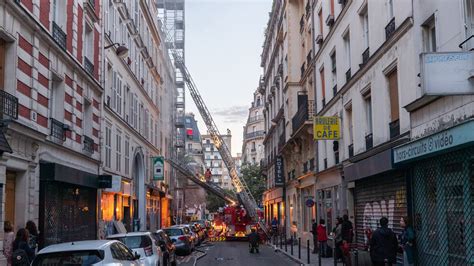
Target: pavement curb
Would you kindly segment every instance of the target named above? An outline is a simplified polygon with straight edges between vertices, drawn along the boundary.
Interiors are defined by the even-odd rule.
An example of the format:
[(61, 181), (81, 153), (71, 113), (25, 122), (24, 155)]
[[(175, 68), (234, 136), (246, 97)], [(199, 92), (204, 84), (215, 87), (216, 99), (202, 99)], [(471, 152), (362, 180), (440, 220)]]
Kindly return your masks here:
[(202, 252), (204, 253), (199, 256), (195, 257), (195, 259), (193, 265), (194, 266), (198, 265), (197, 264), (197, 261), (203, 257), (207, 255), (207, 253), (206, 252)]
[(275, 252), (279, 252), (287, 257), (300, 265), (306, 265), (303, 261), (295, 257), (274, 245), (270, 245), (274, 250)]

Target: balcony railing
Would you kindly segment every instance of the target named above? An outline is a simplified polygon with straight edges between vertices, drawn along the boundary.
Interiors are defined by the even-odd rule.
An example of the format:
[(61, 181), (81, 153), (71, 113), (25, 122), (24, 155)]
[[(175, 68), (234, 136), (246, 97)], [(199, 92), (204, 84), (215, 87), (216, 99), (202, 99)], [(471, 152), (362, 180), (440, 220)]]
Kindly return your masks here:
[(263, 120), (263, 116), (262, 115), (258, 115), (256, 116), (250, 117), (248, 121), (250, 123), (259, 121)]
[(303, 77), (305, 72), (305, 63), (303, 63), (301, 67), (301, 77)]
[(390, 124), (389, 122), (390, 135), (391, 140), (392, 139), (400, 135), (400, 123), (398, 119), (394, 121), (393, 120)]
[(386, 40), (390, 39), (391, 35), (392, 36), (396, 29), (395, 24), (395, 18), (392, 18), (385, 28), (386, 38)]
[(308, 121), (312, 121), (312, 118), (314, 114), (314, 102), (313, 100), (309, 100), (300, 106), (297, 112), (292, 119), (292, 125), (293, 133), (297, 132), (299, 128), (303, 125)]
[(0, 90), (0, 112), (1, 118), (5, 118), (5, 116), (8, 116), (14, 119), (18, 119), (18, 98), (10, 94), (3, 90)]
[(84, 68), (88, 74), (93, 75), (94, 75), (94, 66), (92, 62), (86, 57), (84, 57)]
[(354, 149), (353, 144), (349, 144), (351, 145), (348, 145), (348, 153), (349, 157), (355, 156), (354, 155)]
[(307, 61), (307, 65), (310, 66), (312, 58), (312, 50), (310, 50), (307, 55), (306, 59)]
[(95, 8), (95, 0), (88, 0), (89, 3), (92, 8)]
[(66, 131), (69, 130), (69, 126), (53, 118), (51, 118), (51, 136), (57, 140), (62, 141), (64, 141), (66, 138)]
[(368, 150), (372, 148), (373, 146), (373, 134), (371, 133), (367, 135), (366, 134), (365, 140), (366, 146), (366, 150)]
[(369, 48), (368, 48), (363, 52), (362, 57), (362, 65), (365, 65), (368, 61), (369, 60), (370, 54)]
[(346, 80), (347, 83), (350, 79), (351, 77), (351, 69), (349, 68), (346, 72), (345, 74)]
[(83, 145), (83, 150), (88, 153), (93, 154), (94, 152), (94, 140), (91, 138), (87, 136), (84, 136)]
[(263, 130), (259, 131), (257, 131), (245, 134), (245, 139), (249, 139), (258, 137), (266, 135), (265, 134)]
[(52, 25), (53, 33), (53, 38), (58, 45), (64, 50), (66, 50), (66, 33), (61, 29), (59, 25), (58, 25), (53, 21)]

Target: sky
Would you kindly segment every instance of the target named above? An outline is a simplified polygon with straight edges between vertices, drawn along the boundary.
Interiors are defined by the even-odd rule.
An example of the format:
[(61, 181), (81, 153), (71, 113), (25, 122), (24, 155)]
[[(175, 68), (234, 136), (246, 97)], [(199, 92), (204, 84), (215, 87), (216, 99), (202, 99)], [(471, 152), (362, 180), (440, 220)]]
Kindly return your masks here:
[[(248, 110), (253, 99), (253, 93), (256, 89), (262, 71), (260, 67), (260, 56), (264, 39), (264, 32), (271, 7), (272, 0), (186, 0), (185, 13), (185, 57), (186, 65), (221, 134), (225, 134), (228, 128), (232, 133), (232, 143), (231, 151), (234, 156), (241, 152), (242, 146), (243, 127), (248, 116)], [(197, 109), (188, 92), (186, 98), (186, 112), (193, 112), (198, 123), (201, 134), (206, 134), (207, 130)]]

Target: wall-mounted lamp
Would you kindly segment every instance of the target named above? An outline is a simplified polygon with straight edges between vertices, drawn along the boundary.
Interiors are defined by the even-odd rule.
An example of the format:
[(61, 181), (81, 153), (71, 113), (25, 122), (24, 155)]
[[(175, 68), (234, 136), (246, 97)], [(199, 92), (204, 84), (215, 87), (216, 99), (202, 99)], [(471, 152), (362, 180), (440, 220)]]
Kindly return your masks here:
[(116, 54), (121, 58), (123, 58), (127, 57), (129, 49), (123, 45), (120, 45), (119, 43), (116, 43), (109, 45), (103, 48), (105, 49), (108, 49), (117, 45), (118, 46), (116, 50)]

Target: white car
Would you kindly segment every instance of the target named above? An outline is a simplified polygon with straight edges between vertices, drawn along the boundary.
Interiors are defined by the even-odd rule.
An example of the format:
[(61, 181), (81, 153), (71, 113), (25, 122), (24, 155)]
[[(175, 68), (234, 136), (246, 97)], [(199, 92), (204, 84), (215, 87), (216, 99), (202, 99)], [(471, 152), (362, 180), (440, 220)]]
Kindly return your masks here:
[(161, 251), (154, 235), (150, 232), (132, 232), (128, 233), (116, 234), (107, 236), (107, 239), (116, 240), (121, 242), (133, 251), (140, 255), (140, 261), (146, 266), (159, 266), (162, 259), (162, 251)]
[(119, 241), (109, 240), (89, 240), (87, 241), (80, 241), (57, 244), (48, 246), (41, 250), (40, 250), (32, 263), (33, 266), (52, 265), (75, 265), (128, 266), (135, 266), (142, 265), (139, 260), (140, 255), (133, 253), (129, 248)]

